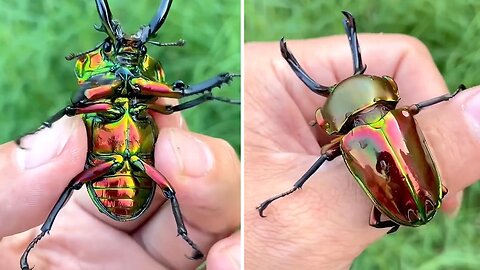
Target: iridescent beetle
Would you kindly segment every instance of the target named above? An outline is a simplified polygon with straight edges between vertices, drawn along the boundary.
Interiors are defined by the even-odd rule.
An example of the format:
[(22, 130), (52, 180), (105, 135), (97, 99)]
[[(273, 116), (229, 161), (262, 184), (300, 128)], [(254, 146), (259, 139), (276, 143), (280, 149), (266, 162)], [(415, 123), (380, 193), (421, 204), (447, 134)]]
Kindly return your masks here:
[[(67, 60), (78, 58), (76, 65), (76, 73), (80, 88), (72, 100), (72, 104), (62, 109), (42, 125), (40, 129), (49, 127), (63, 116), (82, 115), (87, 130), (88, 142), (88, 154), (85, 169), (72, 180), (63, 192), (41, 228), (41, 232), (29, 245), (21, 257), (20, 264), (22, 269), (29, 269), (27, 258), (30, 251), (34, 246), (51, 228), (55, 218), (74, 190), (79, 190), (84, 183), (92, 200), (99, 210), (116, 221), (129, 221), (137, 218), (148, 208), (154, 197), (156, 184), (162, 189), (164, 195), (171, 203), (179, 234), (194, 250), (191, 259), (200, 259), (204, 256), (195, 243), (188, 237), (174, 189), (163, 175), (153, 166), (155, 141), (158, 135), (158, 128), (150, 113), (169, 114), (196, 106), (209, 100), (217, 100), (229, 103), (239, 102), (213, 96), (211, 92), (213, 88), (229, 83), (236, 75), (224, 73), (198, 84), (188, 86), (179, 80), (169, 86), (165, 81), (164, 74), (161, 64), (147, 54), (146, 42), (157, 46), (183, 46), (184, 40), (173, 43), (162, 43), (151, 40), (165, 21), (173, 0), (163, 0), (150, 23), (143, 26), (132, 36), (125, 35), (119, 23), (113, 19), (107, 0), (96, 0), (96, 5), (102, 24), (97, 30), (107, 34), (107, 38), (92, 50), (67, 56)], [(199, 93), (200, 97), (175, 105), (161, 105), (156, 102), (157, 98), (162, 97), (178, 99)], [(21, 139), (16, 142), (21, 146)]]
[[(440, 206), (442, 198), (446, 195), (447, 189), (442, 185), (441, 180), (421, 131), (417, 126), (413, 116), (424, 108), (449, 99), (466, 88), (461, 84), (454, 94), (447, 94), (406, 107), (396, 108), (397, 104), (400, 99), (397, 86), (393, 79), (387, 76), (380, 77), (364, 74), (367, 66), (363, 66), (357, 37), (354, 18), (350, 13), (342, 11), (346, 18), (343, 22), (352, 53), (354, 66), (354, 75), (329, 88), (314, 81), (302, 68), (287, 47), (283, 39), (279, 42), (282, 55), (299, 78), (315, 93), (328, 98), (323, 107), (316, 111), (316, 121), (320, 127), (333, 137), (332, 141), (322, 147), (320, 157), (294, 185), (292, 189), (266, 200), (258, 208), (260, 216), (265, 217), (263, 213), (270, 203), (299, 189), (324, 162), (332, 160), (341, 155), (351, 173), (374, 204), (370, 217), (370, 225), (377, 228), (391, 228), (388, 233), (396, 232), (400, 225), (411, 226), (420, 226), (431, 220)], [(382, 213), (391, 220), (381, 220)]]

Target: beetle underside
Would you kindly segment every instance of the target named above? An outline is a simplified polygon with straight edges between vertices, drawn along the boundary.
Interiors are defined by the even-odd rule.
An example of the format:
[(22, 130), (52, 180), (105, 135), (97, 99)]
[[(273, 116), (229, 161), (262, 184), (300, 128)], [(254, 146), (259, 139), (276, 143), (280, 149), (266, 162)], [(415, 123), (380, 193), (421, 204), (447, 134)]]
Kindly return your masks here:
[[(67, 60), (78, 58), (76, 65), (76, 72), (79, 88), (72, 99), (72, 104), (62, 109), (45, 122), (37, 131), (46, 128), (50, 128), (53, 123), (63, 117), (82, 115), (87, 130), (88, 144), (88, 156), (84, 170), (71, 180), (52, 209), (41, 229), (41, 233), (31, 241), (20, 259), (20, 265), (23, 270), (30, 269), (27, 258), (29, 253), (37, 243), (50, 231), (56, 216), (75, 190), (79, 189), (85, 184), (92, 200), (100, 211), (115, 220), (120, 221), (133, 220), (146, 211), (153, 199), (156, 185), (160, 188), (165, 198), (170, 202), (177, 227), (177, 233), (194, 250), (191, 259), (200, 259), (204, 256), (197, 245), (189, 238), (174, 190), (170, 183), (154, 166), (154, 149), (159, 130), (152, 117), (152, 113), (167, 115), (197, 106), (208, 101), (214, 100), (234, 104), (240, 102), (213, 96), (212, 90), (230, 82), (239, 75), (223, 73), (197, 84), (188, 85), (179, 80), (171, 84), (166, 83), (161, 63), (146, 54), (146, 43), (158, 46), (183, 46), (184, 40), (172, 43), (162, 43), (151, 40), (165, 21), (173, 0), (162, 0), (154, 17), (148, 25), (144, 26), (133, 36), (125, 37), (119, 23), (113, 19), (107, 0), (96, 0), (96, 5), (102, 25), (96, 29), (106, 34), (107, 38), (92, 50), (67, 56)], [(176, 105), (163, 105), (156, 102), (158, 98), (169, 98), (178, 99), (195, 95), (199, 96)], [(15, 142), (21, 147), (21, 138)]]

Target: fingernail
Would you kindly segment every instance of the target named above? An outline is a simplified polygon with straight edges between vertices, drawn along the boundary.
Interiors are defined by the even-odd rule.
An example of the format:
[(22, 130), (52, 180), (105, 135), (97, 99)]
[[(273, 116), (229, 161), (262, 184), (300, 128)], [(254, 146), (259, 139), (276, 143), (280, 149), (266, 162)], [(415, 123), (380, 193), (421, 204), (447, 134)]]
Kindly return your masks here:
[(234, 244), (230, 246), (225, 247), (221, 254), (224, 254), (225, 258), (229, 258), (228, 263), (230, 265), (225, 265), (225, 269), (240, 269), (241, 267), (240, 258), (241, 254), (240, 247), (238, 244)]
[(52, 128), (45, 128), (34, 134), (28, 135), (21, 139), (21, 147), (24, 149), (18, 148), (18, 152), (17, 157), (20, 167), (24, 169), (31, 169), (36, 168), (49, 162), (53, 158), (59, 155), (63, 150), (75, 128), (75, 121), (67, 118), (62, 118), (53, 124)]
[(175, 154), (179, 169), (182, 174), (191, 177), (200, 177), (206, 175), (213, 167), (214, 159), (213, 154), (207, 144), (194, 136), (190, 132), (179, 129), (169, 129), (169, 134), (171, 145)]

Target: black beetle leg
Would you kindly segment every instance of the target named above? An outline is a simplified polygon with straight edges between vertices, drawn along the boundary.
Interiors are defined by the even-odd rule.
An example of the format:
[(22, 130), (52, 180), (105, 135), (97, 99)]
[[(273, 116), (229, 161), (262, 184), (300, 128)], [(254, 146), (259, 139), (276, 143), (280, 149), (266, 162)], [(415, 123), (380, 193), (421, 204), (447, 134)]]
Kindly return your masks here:
[(130, 158), (131, 165), (132, 164), (136, 170), (139, 170), (145, 173), (152, 179), (153, 179), (162, 190), (164, 195), (166, 199), (170, 200), (171, 205), (173, 214), (177, 225), (177, 230), (178, 234), (182, 237), (184, 241), (188, 243), (194, 251), (192, 256), (187, 258), (195, 260), (202, 259), (204, 256), (197, 245), (188, 237), (188, 233), (184, 223), (179, 204), (177, 199), (173, 188), (165, 177), (155, 168), (137, 156), (134, 156)]
[(41, 124), (42, 125), (35, 130), (31, 132), (29, 132), (16, 139), (15, 142), (20, 148), (25, 149), (25, 148), (21, 146), (21, 142), (22, 138), (36, 133), (40, 131), (45, 128), (50, 128), (53, 124), (53, 123), (57, 121), (65, 115), (67, 114), (65, 112), (68, 107), (64, 108), (63, 108), (56, 113), (47, 120)]
[(182, 92), (182, 96), (187, 96), (204, 93), (208, 91), (212, 91), (213, 88), (220, 87), (224, 84), (228, 84), (236, 77), (241, 77), (237, 74), (223, 73), (204, 81), (200, 83), (191, 85), (185, 85), (182, 81), (178, 81), (173, 84), (173, 90), (177, 92)]
[(34, 247), (45, 235), (45, 234), (49, 232), (53, 224), (54, 220), (56, 216), (60, 210), (65, 204), (73, 193), (74, 189), (73, 185), (70, 184), (63, 192), (53, 208), (47, 218), (45, 222), (41, 228), (41, 233), (34, 238), (30, 243), (22, 255), (20, 261), (20, 265), (22, 270), (30, 270), (28, 262), (28, 257), (29, 253)]
[(363, 65), (360, 50), (360, 48), (357, 36), (355, 20), (352, 14), (346, 11), (342, 11), (342, 12), (346, 18), (343, 22), (344, 26), (349, 42), (352, 54), (353, 59), (354, 75), (363, 74), (367, 67)]
[(274, 201), (278, 199), (286, 196), (301, 188), (302, 188), (303, 184), (312, 176), (327, 159), (327, 155), (322, 155), (305, 173), (299, 180), (295, 183), (293, 188), (287, 191), (270, 198), (263, 202), (256, 208), (259, 212), (260, 217), (266, 217), (263, 213), (266, 208)]
[(210, 100), (216, 100), (232, 104), (240, 104), (240, 101), (232, 100), (213, 96), (210, 92), (207, 92), (199, 97), (192, 100), (182, 103), (173, 106), (167, 107), (167, 110), (172, 112), (180, 111), (194, 107)]
[(373, 205), (370, 217), (370, 226), (377, 228), (392, 228), (386, 233), (389, 234), (393, 233), (399, 229), (400, 225), (396, 223), (391, 220), (381, 221), (381, 212), (374, 206)]
[(294, 56), (287, 47), (287, 46), (285, 41), (283, 37), (280, 41), (280, 48), (282, 56), (286, 60), (290, 67), (301, 81), (312, 91), (317, 94), (325, 97), (329, 97), (330, 92), (328, 87), (321, 85), (311, 78), (306, 72), (300, 65)]
[(263, 214), (264, 210), (274, 201), (278, 199), (286, 196), (294, 192), (299, 189), (301, 189), (304, 184), (320, 167), (324, 162), (328, 160), (332, 160), (340, 155), (338, 146), (339, 146), (338, 141), (332, 143), (328, 145), (326, 145), (328, 149), (324, 152), (322, 148), (323, 153), (320, 157), (300, 178), (294, 185), (292, 189), (283, 193), (277, 195), (268, 199), (260, 204), (256, 209), (258, 210), (261, 217), (266, 217)]
[(106, 111), (112, 108), (111, 104), (107, 103), (99, 103), (88, 102), (80, 104), (78, 106), (70, 105), (62, 109), (52, 116), (46, 121), (38, 128), (34, 131), (26, 134), (15, 140), (15, 142), (20, 148), (25, 149), (25, 148), (21, 146), (21, 141), (23, 137), (34, 134), (40, 131), (45, 128), (50, 128), (53, 124), (64, 116), (68, 116), (71, 117), (75, 115), (80, 114), (95, 112)]
[(330, 143), (323, 146), (322, 149), (322, 154), (319, 158), (300, 178), (294, 185), (294, 187), (288, 191), (277, 195), (265, 201), (259, 205), (256, 209), (258, 210), (261, 217), (266, 217), (263, 214), (264, 210), (274, 201), (278, 199), (286, 196), (292, 193), (297, 190), (302, 188), (303, 184), (317, 171), (324, 162), (328, 160), (328, 161), (332, 160), (341, 155), (340, 146), (341, 137), (340, 136), (333, 139)]
[[(108, 80), (100, 76), (96, 76), (91, 82), (83, 84), (74, 96), (72, 100), (72, 104), (64, 108), (63, 108), (53, 115), (38, 128), (34, 131), (26, 134), (15, 140), (15, 142), (20, 148), (24, 148), (21, 145), (22, 138), (29, 135), (34, 134), (43, 129), (52, 127), (53, 124), (65, 115), (70, 116), (74, 116), (76, 113), (72, 110), (76, 107), (81, 108), (92, 104), (96, 100), (113, 94), (116, 89), (121, 86), (121, 81), (117, 80)], [(98, 88), (98, 86), (109, 86), (99, 91), (97, 90), (97, 98), (88, 98), (85, 94), (90, 90), (94, 88)]]
[(408, 108), (409, 112), (413, 114), (415, 114), (419, 113), (422, 109), (436, 104), (442, 102), (447, 101), (455, 96), (460, 92), (466, 89), (465, 85), (461, 84), (462, 85), (459, 85), (455, 92), (451, 94), (450, 93), (433, 98), (413, 105)]
[(28, 257), (29, 253), (34, 247), (51, 229), (53, 225), (55, 219), (57, 215), (61, 209), (66, 203), (71, 196), (74, 190), (80, 189), (83, 183), (96, 180), (97, 179), (109, 172), (113, 169), (118, 169), (120, 164), (114, 160), (102, 163), (96, 166), (83, 171), (74, 178), (72, 180), (62, 193), (41, 228), (41, 233), (34, 238), (30, 243), (22, 255), (20, 261), (20, 265), (22, 270), (30, 270), (28, 262)]

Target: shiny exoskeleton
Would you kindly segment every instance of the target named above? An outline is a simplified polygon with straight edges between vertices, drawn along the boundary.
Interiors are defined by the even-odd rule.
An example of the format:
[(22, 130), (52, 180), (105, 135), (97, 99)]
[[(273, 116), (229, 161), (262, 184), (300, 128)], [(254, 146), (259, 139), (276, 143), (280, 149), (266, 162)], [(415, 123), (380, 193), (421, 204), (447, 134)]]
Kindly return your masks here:
[[(20, 264), (22, 269), (30, 269), (27, 260), (28, 254), (34, 246), (51, 228), (55, 217), (74, 191), (79, 189), (85, 184), (92, 200), (99, 210), (114, 220), (121, 221), (133, 220), (141, 215), (149, 206), (153, 199), (157, 184), (165, 197), (170, 201), (177, 225), (178, 233), (194, 250), (191, 259), (200, 259), (204, 256), (195, 243), (188, 237), (174, 189), (167, 180), (154, 166), (154, 151), (158, 128), (150, 113), (169, 114), (196, 106), (211, 99), (231, 103), (238, 102), (213, 96), (211, 90), (230, 82), (235, 75), (224, 73), (196, 85), (187, 85), (180, 80), (170, 85), (165, 82), (164, 74), (161, 64), (147, 54), (146, 43), (158, 46), (184, 46), (184, 40), (172, 43), (163, 43), (151, 41), (166, 19), (172, 0), (163, 0), (149, 24), (143, 26), (133, 35), (129, 36), (124, 33), (119, 23), (113, 19), (107, 0), (95, 0), (102, 24), (97, 30), (107, 34), (107, 38), (92, 50), (67, 56), (67, 60), (77, 59), (76, 68), (79, 89), (72, 100), (72, 104), (62, 109), (42, 125), (39, 129), (51, 127), (52, 123), (64, 116), (82, 115), (86, 127), (88, 140), (88, 152), (85, 169), (72, 180), (63, 192), (41, 228), (41, 232), (27, 247), (21, 259)], [(175, 105), (161, 105), (155, 101), (161, 97), (178, 99), (198, 94), (197, 98)], [(21, 139), (16, 142), (21, 145)]]
[[(440, 177), (421, 131), (412, 117), (424, 108), (449, 99), (465, 88), (462, 84), (453, 94), (447, 94), (406, 107), (396, 108), (400, 98), (397, 86), (393, 79), (387, 76), (380, 77), (364, 74), (366, 67), (362, 63), (354, 18), (350, 13), (344, 11), (344, 24), (353, 57), (354, 75), (329, 88), (314, 81), (301, 67), (282, 39), (280, 45), (282, 55), (296, 74), (313, 92), (327, 98), (323, 107), (317, 110), (316, 123), (332, 137), (332, 141), (321, 148), (321, 156), (295, 184), (292, 189), (266, 200), (257, 208), (261, 216), (270, 203), (299, 189), (324, 162), (342, 155), (348, 169), (374, 204), (370, 218), (370, 225), (377, 228), (390, 228), (389, 233), (396, 231), (400, 225), (413, 226), (420, 226), (431, 220), (440, 206), (442, 199), (448, 191), (442, 184)], [(382, 212), (390, 220), (381, 220)]]

